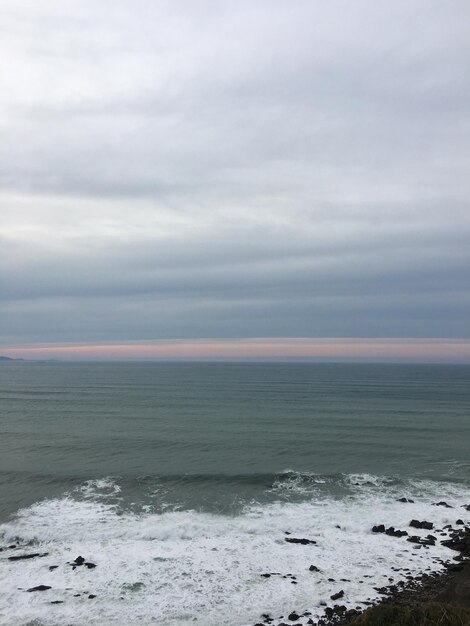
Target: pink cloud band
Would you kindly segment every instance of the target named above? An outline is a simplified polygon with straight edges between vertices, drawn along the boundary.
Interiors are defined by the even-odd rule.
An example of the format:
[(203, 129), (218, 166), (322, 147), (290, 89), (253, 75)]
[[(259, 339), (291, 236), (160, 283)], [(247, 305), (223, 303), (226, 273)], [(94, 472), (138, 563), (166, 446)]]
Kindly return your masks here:
[(96, 344), (78, 344), (11, 346), (2, 348), (2, 353), (13, 357), (31, 359), (98, 360), (214, 360), (254, 360), (259, 359), (278, 360), (287, 359), (372, 360), (420, 362), (470, 362), (470, 340), (448, 339), (359, 339), (337, 338), (256, 338), (254, 339), (222, 339), (176, 340)]

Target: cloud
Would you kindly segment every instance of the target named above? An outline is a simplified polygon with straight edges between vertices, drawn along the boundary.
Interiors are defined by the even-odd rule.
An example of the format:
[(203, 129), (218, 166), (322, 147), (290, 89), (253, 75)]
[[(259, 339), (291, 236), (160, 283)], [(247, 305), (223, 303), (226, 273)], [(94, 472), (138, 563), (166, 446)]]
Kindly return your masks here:
[(298, 336), (413, 337), (468, 337), (469, 238), (469, 89), (465, 74), (470, 61), (469, 4), (455, 0), (449, 7), (437, 2), (358, 3), (264, 2), (116, 2), (112, 4), (14, 1), (2, 3), (0, 156), (1, 344), (39, 341), (115, 341), (202, 337)]
[(305, 338), (293, 339), (252, 338), (248, 339), (175, 340), (139, 343), (70, 344), (51, 346), (38, 345), (12, 349), (16, 358), (37, 359), (56, 359), (76, 361), (91, 360), (103, 360), (107, 361), (132, 360), (142, 361), (151, 360), (255, 360), (272, 361), (285, 360), (326, 361), (337, 360), (354, 361), (448, 363), (470, 363), (470, 342), (445, 340), (359, 339), (329, 338), (317, 339)]

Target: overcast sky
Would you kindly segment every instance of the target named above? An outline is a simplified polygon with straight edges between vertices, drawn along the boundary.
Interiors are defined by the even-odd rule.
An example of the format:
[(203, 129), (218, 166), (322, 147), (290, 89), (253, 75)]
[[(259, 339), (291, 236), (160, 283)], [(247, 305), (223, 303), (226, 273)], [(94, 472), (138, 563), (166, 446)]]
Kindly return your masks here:
[(1, 349), (41, 344), (144, 342), (148, 340), (273, 337), (430, 338), (470, 338), (470, 4), (468, 0), (376, 1), (346, 0), (130, 1), (2, 0), (0, 11), (0, 73)]

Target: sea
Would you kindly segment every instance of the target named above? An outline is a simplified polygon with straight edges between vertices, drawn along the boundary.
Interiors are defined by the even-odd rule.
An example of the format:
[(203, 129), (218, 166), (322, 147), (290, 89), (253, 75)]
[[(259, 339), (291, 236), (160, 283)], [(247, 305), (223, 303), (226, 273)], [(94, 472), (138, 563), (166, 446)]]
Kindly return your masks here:
[[(404, 576), (443, 570), (443, 562), (456, 555), (439, 543), (419, 549), (405, 539), (370, 532), (377, 523), (407, 530), (412, 519), (431, 521), (437, 529), (470, 518), (470, 442), (470, 366), (334, 363), (111, 363), (5, 362), (0, 367), (0, 623), (10, 626), (154, 624), (158, 625), (251, 626), (271, 616), (274, 625), (287, 620), (291, 611), (311, 613), (295, 621), (302, 624), (321, 615), (334, 594), (343, 591), (341, 602), (348, 608), (364, 607), (381, 596), (377, 589)], [(33, 553), (43, 556), (15, 561), (8, 557)], [(51, 589), (27, 592), (40, 584)], [(91, 566), (76, 564), (79, 555)], [(307, 539), (310, 543), (295, 543), (287, 539)], [(424, 537), (430, 530), (412, 530)]]

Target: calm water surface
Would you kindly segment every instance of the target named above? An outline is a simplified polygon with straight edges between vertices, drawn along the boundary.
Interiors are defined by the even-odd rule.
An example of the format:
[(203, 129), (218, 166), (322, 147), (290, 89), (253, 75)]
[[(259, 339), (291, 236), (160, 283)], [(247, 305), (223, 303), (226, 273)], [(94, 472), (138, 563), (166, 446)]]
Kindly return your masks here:
[[(0, 574), (0, 624), (45, 626), (142, 625), (183, 626), (200, 623), (206, 626), (253, 626), (267, 612), (277, 617), (272, 626), (278, 626), (292, 609), (309, 610), (318, 618), (341, 580), (342, 600), (348, 609), (377, 599), (377, 589), (403, 572), (439, 571), (454, 554), (439, 542), (430, 548), (415, 550), (403, 539), (370, 533), (377, 522), (407, 529), (412, 518), (430, 520), (440, 529), (460, 518), (470, 524), (470, 519), (470, 457), (470, 366), (448, 366), (297, 364), (129, 364), (5, 363), (0, 365)], [(7, 560), (12, 551), (33, 551), (47, 556), (17, 562)], [(97, 565), (94, 569), (72, 568), (69, 563), (80, 554)], [(307, 546), (286, 543), (287, 533), (317, 541)], [(23, 591), (40, 583), (51, 588), (40, 594)], [(453, 508), (433, 506), (443, 499)], [(403, 495), (415, 502), (404, 504), (398, 501)], [(313, 562), (321, 572), (312, 574), (309, 568)], [(260, 576), (265, 572), (280, 572), (268, 578)], [(295, 587), (287, 573), (297, 576)]]

